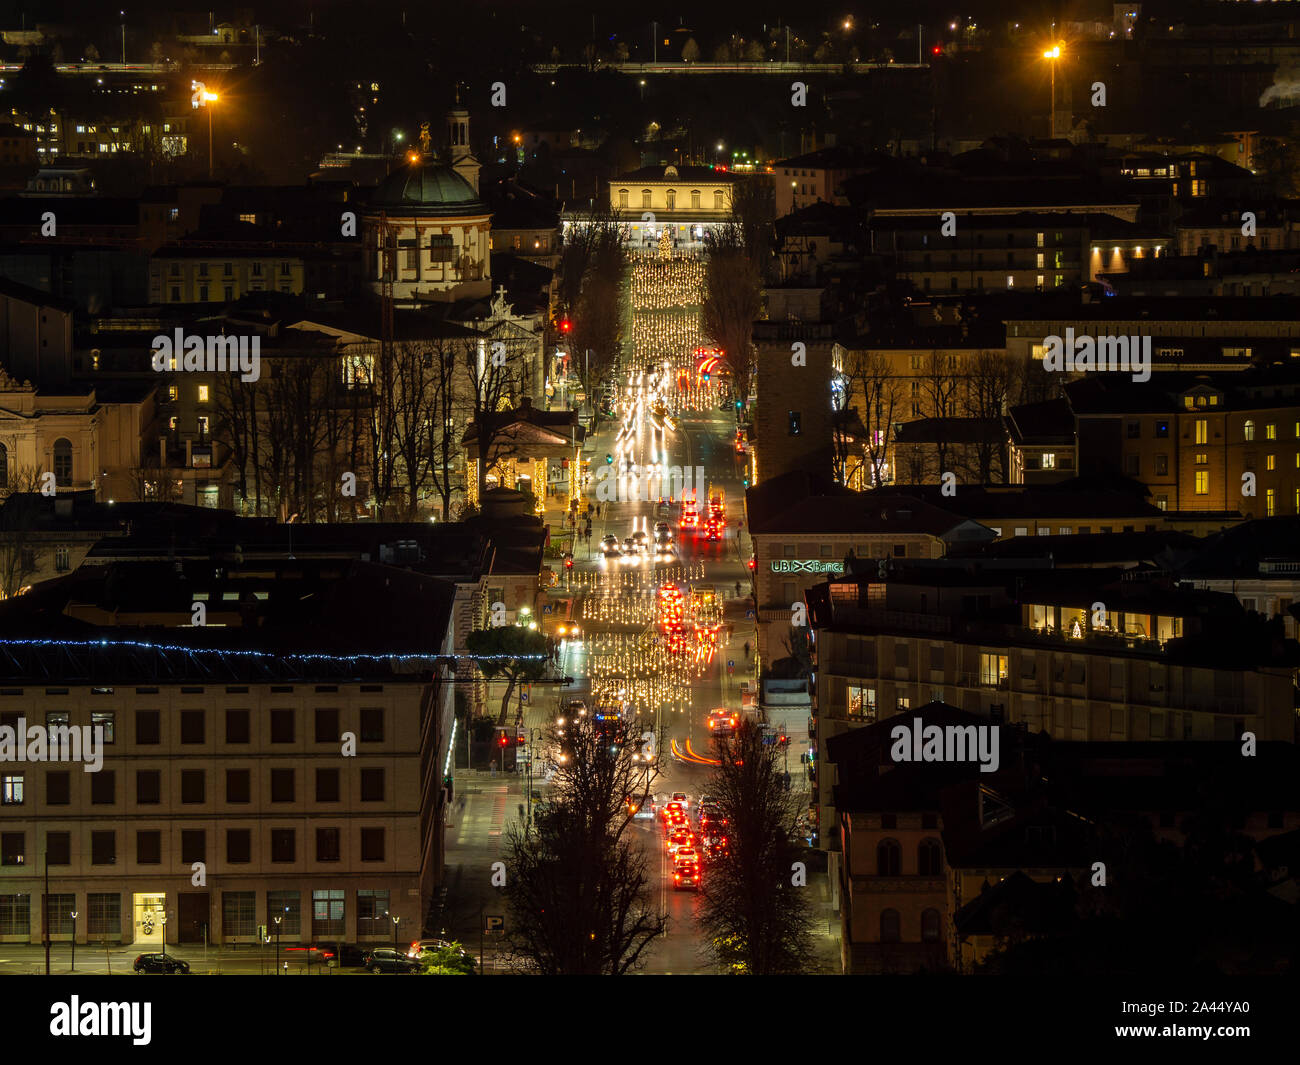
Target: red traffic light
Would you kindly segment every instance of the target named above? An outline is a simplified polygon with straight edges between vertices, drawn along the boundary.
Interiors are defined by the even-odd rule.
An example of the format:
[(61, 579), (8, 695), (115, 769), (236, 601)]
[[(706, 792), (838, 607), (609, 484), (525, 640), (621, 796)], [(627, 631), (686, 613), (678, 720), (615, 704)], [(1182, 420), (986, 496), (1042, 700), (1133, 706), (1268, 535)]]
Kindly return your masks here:
[(507, 737), (503, 734), (499, 737), (498, 742), (499, 746), (504, 747), (507, 745)]
[(747, 563), (749, 569), (752, 571), (756, 569), (756, 560), (752, 558)]
[(566, 569), (571, 569), (573, 566), (573, 561), (570, 557), (570, 559), (566, 559), (564, 564)]
[(559, 328), (562, 333), (569, 333), (572, 328), (572, 323), (568, 318), (564, 318), (559, 323)]

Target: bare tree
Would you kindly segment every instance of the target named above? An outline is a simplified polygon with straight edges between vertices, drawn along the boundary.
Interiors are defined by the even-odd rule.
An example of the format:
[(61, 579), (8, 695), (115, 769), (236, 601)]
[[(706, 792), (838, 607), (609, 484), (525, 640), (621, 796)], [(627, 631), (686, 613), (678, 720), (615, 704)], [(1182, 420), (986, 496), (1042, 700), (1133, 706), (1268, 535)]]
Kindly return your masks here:
[(487, 488), (487, 476), (496, 467), (513, 441), (510, 426), (514, 419), (513, 411), (519, 395), (519, 358), (511, 359), (508, 341), (505, 353), (488, 351), (487, 346), (468, 342), (461, 350), (461, 362), (468, 385), (468, 400), (469, 426), (466, 432), (466, 442), (473, 439), (478, 455), (477, 484), (480, 501)]
[(630, 737), (626, 725), (584, 718), (568, 722), (561, 737), (553, 727), (549, 737), (552, 752), (565, 751), (563, 762), (553, 753), (549, 761), (555, 772), (551, 793), (553, 801), (539, 811), (531, 828), (510, 827), (507, 838), (505, 895), (511, 912), (510, 946), (522, 969), (544, 975), (621, 975), (635, 970), (666, 923), (650, 890), (646, 850), (630, 834), (634, 809), (648, 801), (652, 777), (638, 757), (640, 743)]
[[(775, 206), (774, 189), (770, 182), (757, 179), (745, 179), (733, 183), (731, 191), (731, 219), (739, 229), (742, 245), (746, 254), (754, 265), (760, 279), (769, 280), (773, 269), (773, 258)], [(750, 48), (762, 46), (756, 42), (751, 42)]]
[(951, 421), (960, 415), (960, 404), (963, 383), (958, 374), (958, 356), (933, 351), (927, 358), (921, 384), (929, 416), (935, 420), (935, 443), (939, 472), (950, 471), (949, 454), (951, 447)]
[[(977, 353), (972, 360), (966, 381), (965, 408), (967, 416), (1000, 425), (1000, 420), (1007, 410), (1015, 375), (1011, 358), (1005, 354), (985, 350)], [(998, 482), (1004, 481), (1006, 474), (1003, 459), (1003, 449), (1000, 434), (980, 432), (970, 446), (975, 468), (965, 471), (966, 476), (981, 484), (993, 483), (995, 468)]]
[(699, 922), (709, 937), (712, 952), (735, 973), (764, 975), (806, 972), (812, 958), (811, 941), (812, 920), (806, 887), (796, 882), (798, 863), (808, 853), (797, 845), (796, 827), (801, 807), (787, 787), (778, 744), (766, 742), (761, 725), (745, 719), (731, 736), (719, 737), (715, 751), (719, 761), (708, 786), (727, 824), (727, 844), (709, 863), (702, 881)]
[(572, 331), (568, 338), (573, 364), (592, 403), (616, 365), (621, 338), (622, 312), (621, 292), (627, 270), (625, 228), (618, 213), (601, 206), (570, 225), (561, 250), (557, 281), (558, 301), (563, 312), (572, 319)]
[[(868, 352), (853, 358), (845, 367), (845, 406), (852, 404), (858, 398), (861, 402), (861, 420), (866, 433), (864, 452), (869, 468), (871, 486), (878, 486), (886, 478), (888, 457), (891, 453), (893, 427), (902, 412), (901, 384), (891, 371), (887, 358), (877, 352)], [(849, 474), (847, 447), (846, 442), (839, 444), (836, 455), (837, 477), (844, 483)]]
[(705, 243), (708, 254), (701, 310), (703, 332), (720, 348), (732, 377), (736, 398), (747, 404), (753, 372), (753, 355), (752, 326), (759, 314), (761, 303), (761, 280), (756, 266), (745, 250), (743, 233), (739, 225), (729, 221), (706, 235)]
[(24, 585), (27, 577), (37, 572), (47, 548), (40, 541), (37, 530), (43, 499), (38, 492), (43, 477), (40, 467), (24, 467), (10, 468), (7, 479), (5, 499), (0, 504), (0, 598), (12, 598)]
[(462, 416), (459, 420), (456, 391), (457, 369), (460, 363), (456, 347), (464, 342), (439, 338), (425, 345), (429, 362), (426, 372), (430, 392), (431, 422), (427, 441), (429, 481), (441, 502), (442, 520), (451, 520), (452, 496), (457, 487), (463, 488), (464, 468), (461, 435), (464, 428)]

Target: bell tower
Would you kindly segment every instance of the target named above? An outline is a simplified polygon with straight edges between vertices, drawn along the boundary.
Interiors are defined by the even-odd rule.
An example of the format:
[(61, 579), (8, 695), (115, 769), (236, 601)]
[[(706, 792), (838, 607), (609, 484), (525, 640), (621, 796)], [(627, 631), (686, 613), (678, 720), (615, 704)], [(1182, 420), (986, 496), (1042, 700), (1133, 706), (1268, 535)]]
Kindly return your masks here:
[(471, 149), (469, 138), (469, 111), (459, 102), (459, 85), (456, 91), (455, 105), (446, 115), (447, 136), (447, 161), (454, 171), (467, 180), (477, 194), (479, 190), (479, 173), (481, 168)]

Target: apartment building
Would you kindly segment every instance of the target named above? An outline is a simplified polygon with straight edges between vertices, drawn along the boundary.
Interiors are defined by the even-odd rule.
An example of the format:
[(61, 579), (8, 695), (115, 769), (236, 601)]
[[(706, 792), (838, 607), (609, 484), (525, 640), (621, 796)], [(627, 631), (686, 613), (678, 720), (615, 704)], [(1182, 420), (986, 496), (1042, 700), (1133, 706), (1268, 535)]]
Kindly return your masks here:
[[(1192, 742), (1059, 742), (1012, 727), (998, 726), (1001, 766), (987, 775), (972, 763), (894, 764), (889, 754), (891, 721), (841, 734), (828, 745), (843, 781), (835, 788), (843, 850), (831, 854), (843, 930), (842, 957), (846, 973), (972, 972), (998, 950), (1019, 941), (1069, 934), (1105, 843), (1096, 832), (1097, 824), (1127, 824), (1135, 835), (1147, 829), (1155, 840), (1181, 847), (1207, 806), (1207, 793), (1235, 810), (1235, 829), (1252, 844), (1262, 885), (1246, 889), (1228, 905), (1259, 904), (1269, 883), (1287, 890), (1288, 871), (1279, 864), (1270, 841), (1284, 844), (1300, 822), (1293, 781), (1300, 753), (1293, 744), (1264, 744), (1248, 763), (1230, 746)], [(915, 711), (927, 724), (963, 728), (981, 723), (979, 717), (937, 701)], [(1278, 965), (1288, 948), (1282, 943), (1250, 964)], [(1241, 951), (1228, 964), (1241, 963)]]
[(1285, 365), (1217, 375), (1162, 375), (1143, 385), (1110, 375), (1094, 375), (1064, 386), (1077, 429), (1080, 473), (1119, 473), (1147, 485), (1155, 506), (1170, 513), (1239, 511), (1246, 518), (1300, 515), (1300, 367)]
[(8, 649), (0, 689), (0, 717), (11, 728), (101, 727), (101, 763), (5, 760), (0, 818), (0, 942), (39, 943), (46, 929), (55, 942), (133, 944), (143, 949), (178, 943), (252, 943), (264, 925), (288, 942), (334, 940), (391, 943), (397, 927), (418, 936), (442, 865), (442, 819), (452, 714), (451, 656), (453, 585), (378, 564), (302, 560), (244, 566), (232, 558), (228, 565), (140, 562), (84, 567), (63, 581), (48, 582), (0, 607), (0, 642)]
[[(1171, 580), (1132, 580), (1120, 569), (1051, 569), (1046, 559), (991, 568), (955, 561), (887, 566), (850, 562), (845, 573), (809, 590), (805, 598), (816, 641), (818, 758), (832, 736), (939, 699), (996, 723), (1020, 724), (1063, 740), (1232, 740), (1250, 730), (1258, 739), (1294, 743), (1296, 735), (1295, 697), (1300, 650), (1293, 641), (1265, 638), (1262, 619), (1251, 620), (1238, 600), (1223, 594), (1176, 587)], [(819, 763), (818, 802), (832, 804), (833, 773)], [(824, 845), (834, 812), (824, 807), (820, 813)]]
[(945, 231), (940, 217), (878, 215), (871, 221), (872, 247), (877, 253), (892, 256), (898, 277), (911, 281), (922, 293), (950, 295), (1001, 289), (1034, 292), (1078, 288), (1080, 283), (1095, 281), (1101, 272), (1124, 272), (1130, 263), (1166, 255), (1167, 236), (1144, 225), (1105, 213), (1070, 214), (1023, 212), (1003, 214), (954, 213), (950, 231)]

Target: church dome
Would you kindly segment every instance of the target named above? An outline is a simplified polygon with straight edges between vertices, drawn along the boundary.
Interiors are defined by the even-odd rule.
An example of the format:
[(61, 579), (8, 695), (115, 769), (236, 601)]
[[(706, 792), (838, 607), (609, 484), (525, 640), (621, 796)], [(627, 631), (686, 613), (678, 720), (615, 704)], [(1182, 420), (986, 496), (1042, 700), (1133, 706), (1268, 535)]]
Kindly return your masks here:
[(428, 216), (469, 215), (487, 213), (487, 209), (475, 192), (471, 184), (451, 167), (425, 157), (424, 161), (409, 164), (393, 172), (378, 185), (371, 196), (369, 206), (373, 209), (382, 209), (394, 214)]

